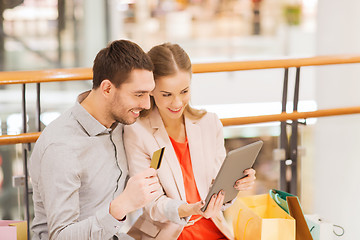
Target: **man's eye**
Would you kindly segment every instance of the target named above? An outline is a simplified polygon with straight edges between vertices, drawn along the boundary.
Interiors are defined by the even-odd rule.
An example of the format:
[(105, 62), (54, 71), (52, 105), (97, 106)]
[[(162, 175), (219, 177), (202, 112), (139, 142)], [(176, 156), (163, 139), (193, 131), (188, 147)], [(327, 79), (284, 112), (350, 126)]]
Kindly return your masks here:
[(141, 97), (145, 94), (138, 94), (134, 95), (137, 97)]
[(168, 97), (172, 95), (170, 94), (164, 94), (161, 96), (166, 97)]
[(189, 92), (189, 90), (186, 90), (182, 91), (182, 94), (185, 94)]

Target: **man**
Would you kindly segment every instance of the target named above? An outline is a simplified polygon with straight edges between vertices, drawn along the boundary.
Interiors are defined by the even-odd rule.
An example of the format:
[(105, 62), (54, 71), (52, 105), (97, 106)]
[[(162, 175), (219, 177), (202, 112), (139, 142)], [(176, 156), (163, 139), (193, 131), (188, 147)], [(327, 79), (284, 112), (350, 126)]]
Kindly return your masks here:
[(33, 239), (130, 239), (128, 235), (118, 232), (124, 223), (127, 214), (142, 207), (156, 197), (156, 193), (160, 188), (155, 170), (150, 168), (131, 178), (126, 183), (128, 172), (122, 137), (123, 125), (135, 123), (140, 111), (150, 107), (149, 94), (155, 86), (152, 72), (153, 66), (149, 58), (137, 44), (124, 40), (120, 40), (113, 42), (98, 53), (94, 61), (93, 70), (93, 86), (92, 90), (79, 95), (78, 100), (74, 106), (46, 127), (37, 141), (30, 160), (30, 175), (33, 186), (33, 194), (35, 216), (32, 226), (34, 234)]

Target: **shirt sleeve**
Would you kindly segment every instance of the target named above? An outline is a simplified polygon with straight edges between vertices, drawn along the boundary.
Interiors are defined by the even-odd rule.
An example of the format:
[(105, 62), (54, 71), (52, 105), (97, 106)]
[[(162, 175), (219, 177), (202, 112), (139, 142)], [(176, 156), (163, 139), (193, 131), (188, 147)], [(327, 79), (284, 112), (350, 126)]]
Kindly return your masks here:
[(79, 221), (80, 207), (79, 193), (81, 185), (81, 167), (74, 151), (70, 151), (69, 147), (61, 144), (50, 144), (46, 149), (41, 159), (40, 170), (41, 173), (38, 184), (41, 197), (43, 201), (47, 219), (50, 239), (74, 239), (78, 240), (99, 239), (111, 239), (120, 229), (123, 223), (112, 217), (109, 213), (109, 208), (99, 209), (94, 216), (91, 216), (86, 219)]
[(171, 199), (164, 194), (161, 197), (145, 206), (145, 211), (148, 212), (152, 220), (161, 222), (170, 221), (180, 225), (185, 226), (188, 222), (190, 220), (191, 216), (180, 218), (178, 211), (178, 208), (183, 204), (188, 204), (184, 201), (175, 199)]

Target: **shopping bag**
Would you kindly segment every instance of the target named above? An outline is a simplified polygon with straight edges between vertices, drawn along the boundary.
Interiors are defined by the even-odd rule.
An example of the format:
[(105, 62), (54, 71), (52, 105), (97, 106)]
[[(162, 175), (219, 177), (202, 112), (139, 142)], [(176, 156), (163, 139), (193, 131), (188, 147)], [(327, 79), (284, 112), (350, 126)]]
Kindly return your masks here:
[(269, 194), (272, 198), (282, 209), (288, 213), (289, 213), (288, 206), (286, 201), (286, 197), (289, 196), (296, 196), (289, 193), (279, 190), (275, 189), (271, 189), (270, 191), (269, 189)]
[(314, 240), (330, 240), (337, 239), (337, 237), (344, 235), (344, 229), (340, 226), (330, 223), (319, 218), (319, 216), (315, 214), (311, 214), (313, 215), (305, 215), (305, 218), (309, 228), (312, 236)]
[(27, 222), (25, 221), (4, 220), (3, 220), (0, 220), (0, 239), (13, 240), (27, 240)]
[(269, 194), (265, 194), (261, 195), (257, 195), (246, 197), (240, 197), (236, 198), (232, 206), (229, 207), (225, 212), (225, 217), (229, 220), (230, 218), (232, 222), (235, 239), (242, 240), (295, 240), (295, 220), (288, 214), (280, 208), (270, 196)]
[(296, 221), (296, 240), (313, 240), (313, 238), (306, 221), (299, 201), (298, 197), (296, 196), (280, 190), (273, 189), (269, 191), (269, 194), (274, 201), (284, 210), (292, 216)]

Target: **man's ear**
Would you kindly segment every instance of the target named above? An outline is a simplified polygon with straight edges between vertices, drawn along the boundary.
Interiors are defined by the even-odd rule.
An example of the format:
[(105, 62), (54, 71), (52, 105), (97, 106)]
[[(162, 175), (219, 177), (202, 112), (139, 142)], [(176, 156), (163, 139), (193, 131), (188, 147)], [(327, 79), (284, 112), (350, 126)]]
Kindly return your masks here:
[(113, 85), (110, 81), (111, 80), (105, 79), (101, 82), (100, 87), (101, 93), (106, 97), (108, 97), (111, 93), (114, 86)]

